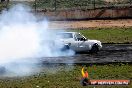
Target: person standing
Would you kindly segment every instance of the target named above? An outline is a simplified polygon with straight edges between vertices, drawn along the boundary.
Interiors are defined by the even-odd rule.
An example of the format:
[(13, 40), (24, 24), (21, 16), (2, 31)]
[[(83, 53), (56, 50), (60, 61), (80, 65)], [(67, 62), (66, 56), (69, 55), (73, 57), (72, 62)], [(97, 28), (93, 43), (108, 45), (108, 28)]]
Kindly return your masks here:
[(82, 74), (81, 85), (86, 86), (91, 84), (89, 77), (89, 75), (87, 69), (86, 69), (83, 67), (81, 71)]

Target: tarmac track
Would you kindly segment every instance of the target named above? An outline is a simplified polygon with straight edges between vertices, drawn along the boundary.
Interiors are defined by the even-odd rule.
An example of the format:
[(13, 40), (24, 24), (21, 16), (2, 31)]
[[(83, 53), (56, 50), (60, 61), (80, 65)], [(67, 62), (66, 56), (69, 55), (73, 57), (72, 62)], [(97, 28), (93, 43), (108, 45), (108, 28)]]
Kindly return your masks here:
[(103, 48), (96, 54), (84, 53), (80, 53), (73, 55), (75, 56), (59, 57), (52, 57), (46, 59), (48, 60), (44, 59), (46, 60), (42, 62), (44, 63), (60, 63), (64, 64), (62, 63), (67, 64), (67, 63), (69, 64), (90, 63), (108, 63), (121, 62), (128, 63), (132, 63), (132, 44), (103, 44)]
[[(132, 61), (132, 44), (103, 44), (103, 48), (96, 54), (84, 53), (80, 53), (76, 54), (73, 56), (57, 57), (44, 57), (40, 59), (40, 63), (38, 63), (38, 67), (36, 68), (32, 68), (36, 71), (37, 70), (43, 69), (47, 70), (45, 69), (46, 67), (49, 68), (54, 68), (59, 69), (55, 67), (57, 67), (57, 66), (62, 64), (63, 65), (65, 66), (70, 65), (78, 64), (83, 65), (81, 64), (85, 65), (94, 64), (99, 64), (116, 63), (121, 63), (119, 62), (126, 63), (130, 63), (131, 65)], [(0, 76), (6, 77), (7, 75), (5, 73), (6, 71), (8, 75), (8, 70), (5, 69), (7, 68), (1, 67), (0, 68)], [(42, 69), (41, 67), (42, 65)], [(43, 68), (44, 66), (45, 68)]]

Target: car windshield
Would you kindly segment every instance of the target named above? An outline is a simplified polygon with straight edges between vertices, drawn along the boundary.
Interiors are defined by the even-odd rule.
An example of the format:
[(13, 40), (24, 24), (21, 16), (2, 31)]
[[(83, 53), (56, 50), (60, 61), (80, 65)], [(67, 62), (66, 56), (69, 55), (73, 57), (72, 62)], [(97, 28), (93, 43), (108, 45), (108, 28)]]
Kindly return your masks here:
[(57, 34), (59, 38), (67, 39), (68, 38), (73, 38), (73, 37), (72, 33), (61, 33)]
[(77, 34), (76, 37), (79, 38), (84, 38), (81, 34)]

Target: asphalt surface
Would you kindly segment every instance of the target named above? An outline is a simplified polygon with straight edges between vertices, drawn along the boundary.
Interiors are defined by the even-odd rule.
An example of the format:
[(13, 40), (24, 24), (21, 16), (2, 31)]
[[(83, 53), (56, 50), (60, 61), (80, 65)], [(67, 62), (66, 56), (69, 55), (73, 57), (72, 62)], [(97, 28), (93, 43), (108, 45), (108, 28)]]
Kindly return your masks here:
[(80, 53), (73, 55), (75, 56), (59, 57), (50, 57), (44, 60), (43, 63), (64, 63), (68, 64), (66, 63), (70, 64), (83, 63), (108, 63), (119, 62), (132, 63), (132, 44), (103, 44), (103, 48), (96, 54), (84, 53)]
[[(40, 59), (40, 64), (39, 62), (37, 67), (33, 67), (33, 71), (35, 71), (35, 73), (37, 69), (37, 72), (42, 70), (40, 69), (43, 69), (47, 67), (48, 69), (51, 68), (56, 68), (57, 66), (62, 64), (66, 66), (69, 64), (69, 65), (80, 64), (80, 65), (85, 64), (87, 65), (95, 63), (98, 64), (116, 63), (120, 62), (127, 63), (132, 63), (132, 44), (119, 44), (121, 45), (117, 44), (103, 44), (103, 48), (97, 53), (96, 54), (84, 53), (80, 53), (76, 54), (73, 56), (57, 57), (44, 57)], [(20, 74), (16, 73), (16, 74), (9, 72), (11, 71), (7, 71), (10, 70), (5, 68), (5, 67), (0, 67), (0, 76), (6, 77), (7, 75), (7, 77), (11, 75), (12, 77)]]

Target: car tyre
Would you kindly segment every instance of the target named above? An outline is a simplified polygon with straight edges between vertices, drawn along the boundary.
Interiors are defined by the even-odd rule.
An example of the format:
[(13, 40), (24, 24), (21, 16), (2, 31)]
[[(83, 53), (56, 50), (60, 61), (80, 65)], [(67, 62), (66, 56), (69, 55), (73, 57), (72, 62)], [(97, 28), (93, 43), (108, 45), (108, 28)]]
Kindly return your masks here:
[(98, 44), (95, 43), (92, 47), (90, 51), (90, 53), (97, 53), (99, 50)]

